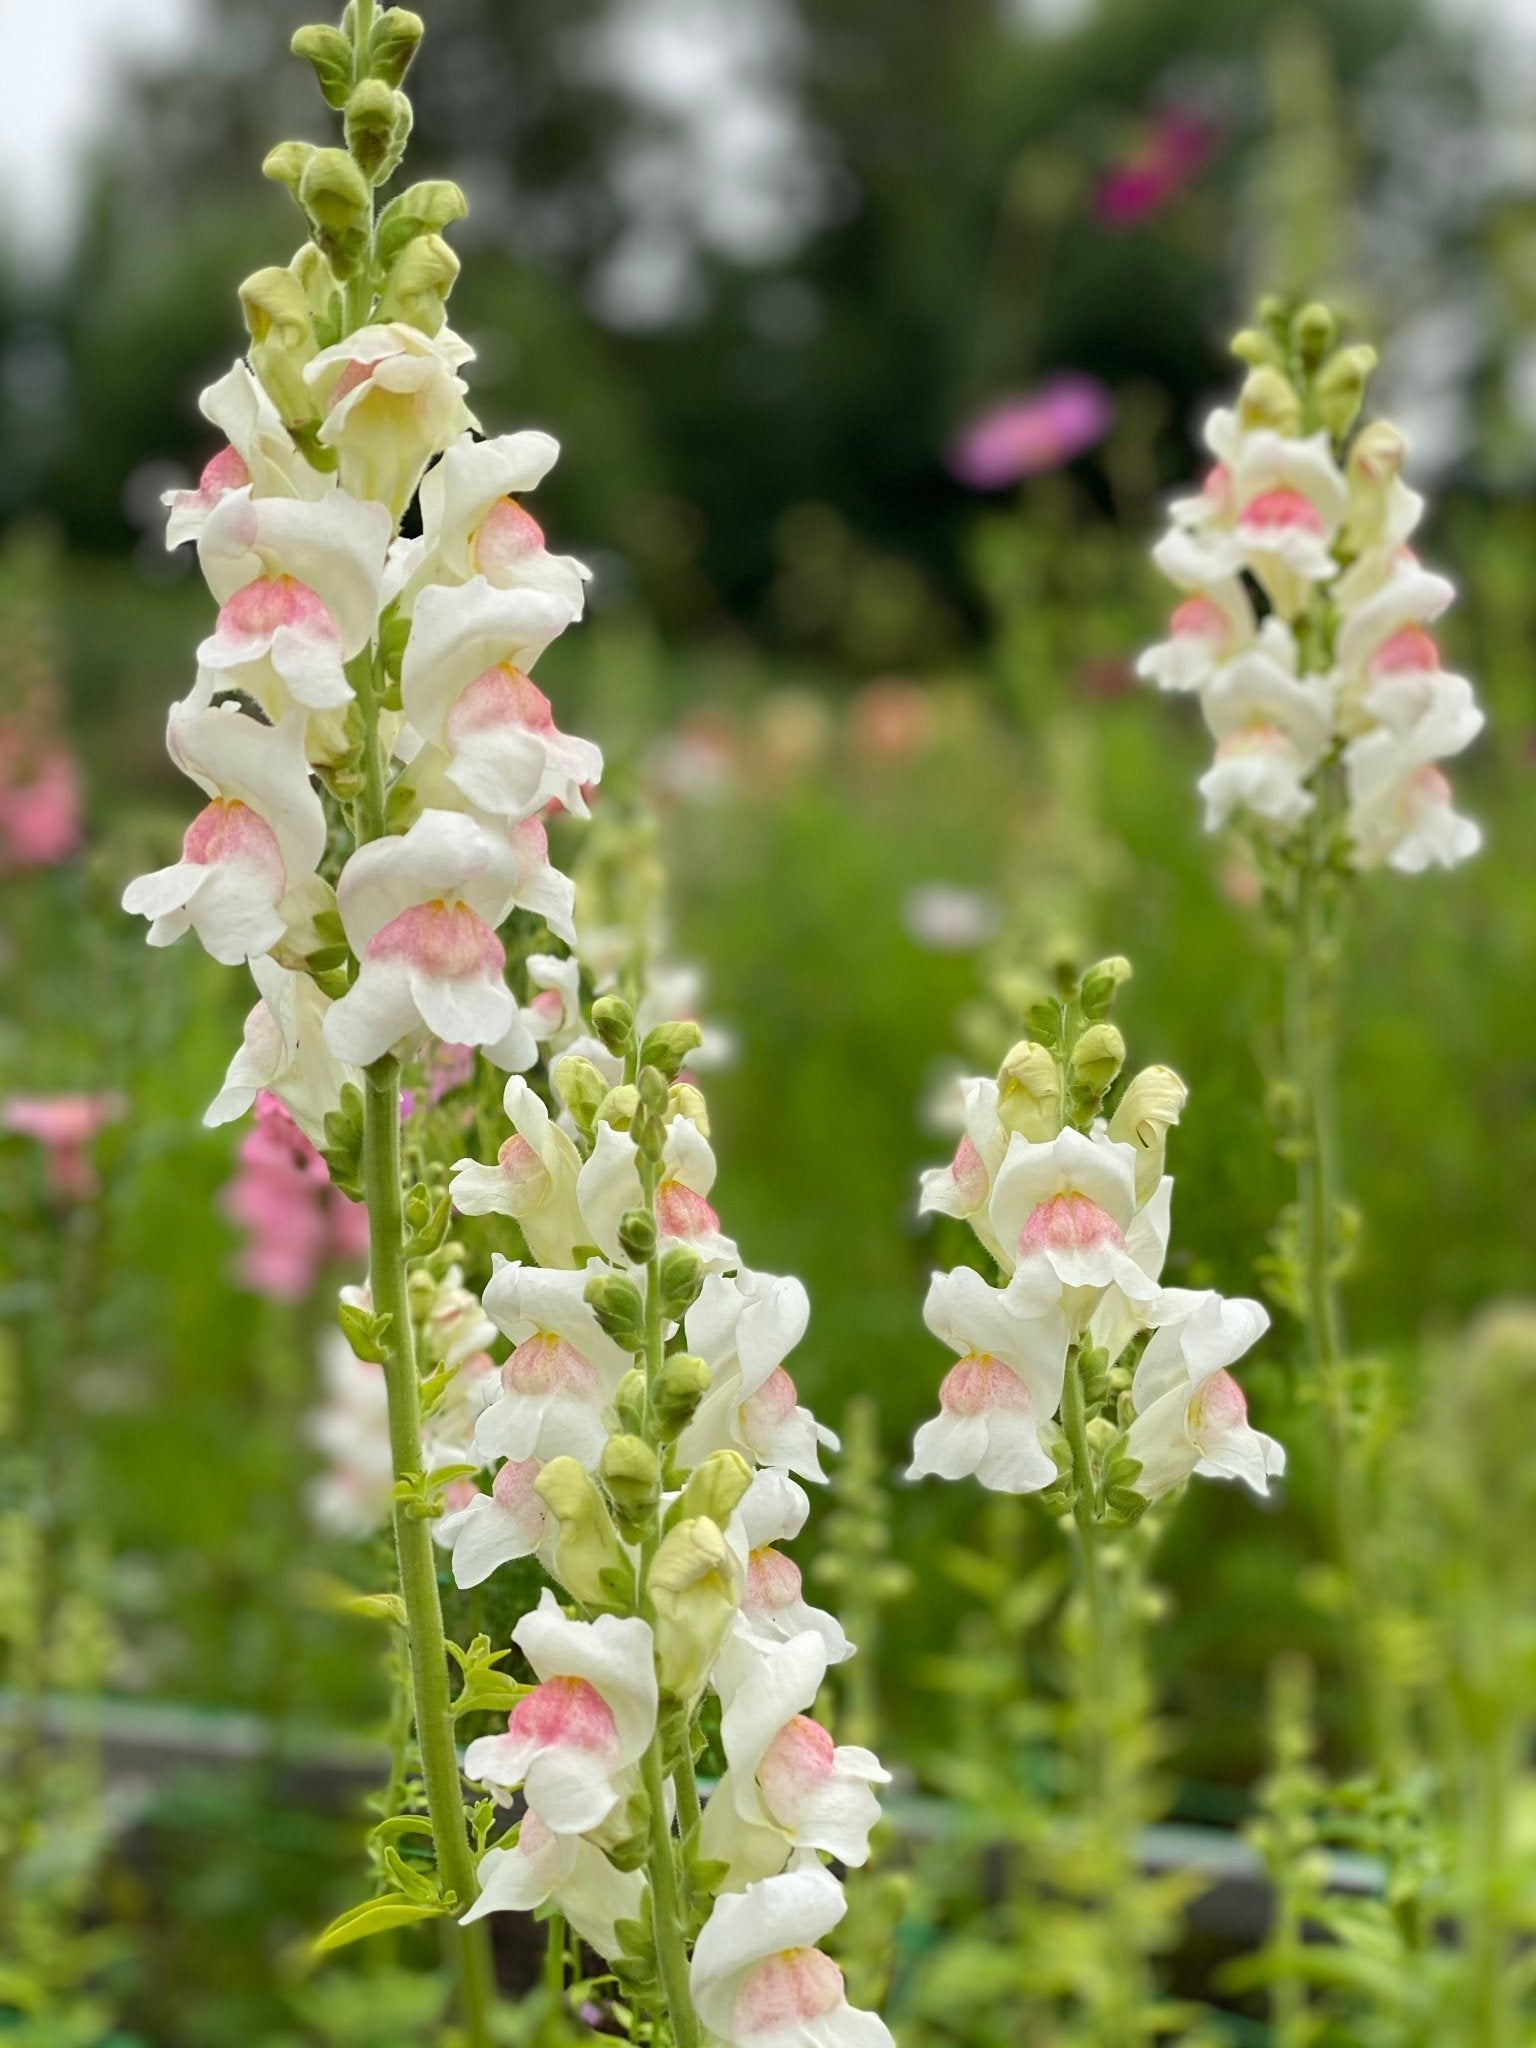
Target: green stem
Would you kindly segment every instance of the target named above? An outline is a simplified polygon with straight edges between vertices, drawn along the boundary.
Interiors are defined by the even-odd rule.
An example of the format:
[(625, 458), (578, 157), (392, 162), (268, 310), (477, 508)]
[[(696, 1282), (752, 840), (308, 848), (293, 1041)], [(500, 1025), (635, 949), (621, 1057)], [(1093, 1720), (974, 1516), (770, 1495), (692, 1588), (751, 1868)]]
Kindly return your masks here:
[[(365, 1070), (364, 1179), (369, 1220), (371, 1305), (375, 1314), (390, 1317), (384, 1364), (393, 1469), (405, 1497), (395, 1500), (393, 1522), (399, 1579), (405, 1614), (415, 1723), (439, 1876), (464, 1911), (478, 1895), (478, 1880), (468, 1834), (449, 1695), (447, 1657), (430, 1523), (414, 1510), (423, 1475), (419, 1390), (405, 1269), (399, 1150), (399, 1064), (387, 1054)], [(488, 1934), (483, 1922), (456, 1929), (462, 2014), (468, 2048), (488, 2048), (487, 2017), (495, 1986)]]
[(566, 1922), (562, 1913), (552, 1913), (547, 1923), (547, 1943), (544, 1968), (544, 1985), (558, 1998), (564, 1996), (566, 1972)]

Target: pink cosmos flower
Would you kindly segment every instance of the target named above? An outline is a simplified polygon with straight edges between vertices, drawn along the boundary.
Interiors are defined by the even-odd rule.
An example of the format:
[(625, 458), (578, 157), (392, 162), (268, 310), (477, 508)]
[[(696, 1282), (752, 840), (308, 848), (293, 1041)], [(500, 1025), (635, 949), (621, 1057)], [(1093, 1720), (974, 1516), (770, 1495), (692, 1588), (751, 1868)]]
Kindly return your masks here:
[(127, 1105), (122, 1095), (111, 1092), (98, 1094), (10, 1095), (0, 1102), (0, 1127), (16, 1134), (32, 1138), (46, 1150), (50, 1190), (62, 1201), (83, 1202), (94, 1197), (99, 1184), (87, 1150), (100, 1129), (123, 1118)]
[(1115, 415), (1111, 392), (1095, 378), (1069, 370), (1051, 378), (1030, 392), (1007, 397), (967, 422), (952, 441), (945, 458), (952, 475), (965, 487), (979, 491), (998, 491), (1031, 475), (1056, 470), (1104, 440)]
[(1155, 216), (1192, 184), (1215, 155), (1220, 138), (1216, 125), (1191, 109), (1175, 107), (1161, 111), (1147, 128), (1134, 148), (1100, 177), (1093, 196), (1093, 215), (1103, 225), (1117, 229), (1132, 228)]
[(367, 1249), (367, 1211), (350, 1202), (331, 1185), (324, 1163), (277, 1096), (264, 1091), (256, 1097), (254, 1125), (241, 1141), (236, 1174), (224, 1191), (220, 1202), (225, 1214), (247, 1233), (236, 1268), (242, 1286), (273, 1300), (291, 1302), (305, 1298), (328, 1263), (361, 1260)]

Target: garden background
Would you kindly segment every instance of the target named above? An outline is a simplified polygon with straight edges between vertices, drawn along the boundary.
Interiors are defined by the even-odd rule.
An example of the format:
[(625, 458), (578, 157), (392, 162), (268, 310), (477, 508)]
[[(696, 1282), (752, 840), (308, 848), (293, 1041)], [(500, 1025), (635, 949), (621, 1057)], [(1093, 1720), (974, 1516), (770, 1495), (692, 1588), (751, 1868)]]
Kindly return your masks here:
[[(1529, 671), (1536, 620), (1536, 33), (1518, 11), (1344, 0), (1317, 12), (1238, 0), (434, 0), (416, 95), (418, 174), (455, 176), (471, 197), (455, 323), (479, 351), (476, 402), (488, 430), (543, 425), (565, 451), (538, 508), (552, 544), (594, 565), (592, 624), (549, 652), (540, 683), (611, 761), (604, 804), (651, 806), (677, 941), (736, 1051), (710, 1087), (732, 1229), (756, 1265), (803, 1276), (814, 1307), (797, 1379), (828, 1421), (867, 1396), (895, 1554), (912, 1573), (869, 1652), (884, 1753), (927, 1793), (953, 1791), (968, 1716), (1028, 1712), (973, 1553), (1049, 1559), (1041, 1517), (1002, 1518), (971, 1489), (903, 1488), (897, 1476), (942, 1364), (918, 1314), (936, 1244), (915, 1218), (915, 1173), (952, 1149), (936, 1107), (960, 1059), (993, 1061), (1056, 959), (1134, 956), (1120, 1015), (1136, 1057), (1172, 1064), (1194, 1088), (1174, 1149), (1188, 1284), (1253, 1293), (1286, 1180), (1266, 1115), (1265, 959), (1192, 794), (1206, 747), (1194, 712), (1139, 690), (1133, 657), (1161, 632), (1166, 597), (1145, 558), (1165, 491), (1192, 473), (1203, 406), (1230, 380), (1224, 344), (1260, 288), (1329, 296), (1384, 353), (1376, 401), (1409, 432), (1413, 482), (1437, 491), (1429, 549), (1461, 585), (1446, 660), (1477, 680), (1491, 724), (1460, 778), (1489, 852), (1453, 875), (1374, 880), (1343, 1007), (1350, 1189), (1371, 1221), (1350, 1286), (1351, 1334), (1402, 1379), (1485, 1301), (1526, 1287), (1536, 1212), (1529, 1022), (1536, 1004), (1536, 707)], [(345, 1895), (385, 1685), (377, 1628), (328, 1609), (326, 1585), (360, 1566), (308, 1513), (318, 1346), (344, 1260), (290, 1301), (253, 1288), (226, 1200), (240, 1134), (200, 1127), (239, 1032), (245, 992), (191, 946), (154, 959), (116, 905), (124, 882), (177, 840), (186, 804), (161, 743), (208, 609), (189, 563), (163, 552), (159, 498), (210, 452), (195, 394), (243, 345), (234, 282), (297, 239), (288, 198), (254, 174), (270, 141), (315, 125), (286, 38), (308, 9), (264, 0), (207, 0), (184, 44), (117, 67), (96, 101), (69, 237), (37, 241), (33, 180), (8, 173), (0, 316), (0, 707), (55, 700), (82, 789), (83, 843), (54, 865), (4, 847), (0, 1095), (105, 1091), (126, 1105), (96, 1144), (97, 1196), (64, 1201), (26, 1135), (0, 1137), (0, 1300), (7, 1324), (0, 1681), (118, 1743), (104, 1784), (88, 1741), (52, 1849), (103, 1942), (88, 2025), (46, 2038), (193, 2047), (414, 2038), (400, 2004), (306, 1975), (293, 1955)], [(1295, 1446), (1291, 1482), (1272, 1514), (1215, 1487), (1190, 1500), (1158, 1563), (1170, 1608), (1158, 1641), (1174, 1812), (1190, 1822), (1240, 1821), (1261, 1756), (1266, 1670), (1282, 1645), (1312, 1644), (1328, 1702), (1331, 1650), (1307, 1403), (1282, 1317), (1247, 1382), (1263, 1420)], [(1069, 370), (1106, 386), (1114, 417), (1098, 446), (995, 492), (965, 488), (953, 452), (968, 420)], [(988, 2040), (923, 1983), (952, 1905), (901, 1925), (904, 2040)], [(31, 35), (20, 0), (5, 0), (5, 39)]]

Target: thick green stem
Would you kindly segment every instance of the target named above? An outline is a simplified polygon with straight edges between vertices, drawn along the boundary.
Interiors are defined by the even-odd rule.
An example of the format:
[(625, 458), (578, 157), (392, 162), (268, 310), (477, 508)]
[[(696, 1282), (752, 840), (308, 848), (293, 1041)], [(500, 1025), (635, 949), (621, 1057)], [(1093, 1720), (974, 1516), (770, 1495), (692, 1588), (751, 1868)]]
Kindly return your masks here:
[[(400, 1587), (405, 1611), (416, 1732), (440, 1878), (465, 1911), (478, 1893), (477, 1875), (467, 1828), (450, 1703), (445, 1641), (430, 1523), (417, 1511), (418, 1497), (396, 1499), (393, 1521)], [(412, 1496), (423, 1475), (419, 1392), (405, 1270), (399, 1146), (399, 1065), (388, 1055), (365, 1070), (364, 1179), (369, 1218), (371, 1303), (375, 1315), (390, 1317), (384, 1365), (392, 1459), (397, 1482)], [(486, 1927), (456, 1927), (462, 2016), (469, 2048), (485, 2048), (494, 1977)]]
[(566, 1976), (566, 1922), (563, 1915), (557, 1912), (551, 1915), (547, 1923), (547, 1943), (544, 1968), (545, 1987), (557, 1996), (563, 1996)]

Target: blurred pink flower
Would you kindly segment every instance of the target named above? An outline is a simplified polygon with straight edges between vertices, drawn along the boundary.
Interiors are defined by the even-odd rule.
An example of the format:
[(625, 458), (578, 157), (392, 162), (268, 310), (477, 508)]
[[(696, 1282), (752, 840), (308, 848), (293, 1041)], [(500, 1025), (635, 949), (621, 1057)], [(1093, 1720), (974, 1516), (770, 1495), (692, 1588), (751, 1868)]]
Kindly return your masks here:
[(927, 692), (918, 684), (896, 677), (875, 679), (858, 688), (848, 709), (848, 730), (852, 750), (860, 760), (888, 763), (902, 761), (921, 752), (933, 736), (933, 711)]
[(1093, 214), (1104, 225), (1116, 228), (1133, 228), (1159, 212), (1190, 185), (1215, 155), (1220, 133), (1214, 123), (1190, 109), (1174, 107), (1163, 111), (1152, 120), (1134, 150), (1100, 177), (1093, 196)]
[(948, 467), (957, 480), (972, 490), (998, 490), (1033, 474), (1057, 469), (1103, 440), (1113, 420), (1113, 396), (1099, 380), (1070, 370), (1054, 376), (1028, 393), (1004, 399), (968, 422), (953, 439), (947, 454)]
[(49, 738), (37, 740), (15, 725), (0, 726), (0, 870), (57, 866), (77, 850), (81, 839), (79, 775), (74, 759), (62, 742)]
[(264, 1091), (256, 1097), (254, 1124), (239, 1144), (237, 1172), (220, 1197), (224, 1213), (247, 1233), (237, 1264), (238, 1279), (247, 1289), (278, 1301), (300, 1301), (311, 1291), (327, 1262), (360, 1260), (367, 1251), (367, 1214), (363, 1205), (350, 1202), (332, 1186), (324, 1163), (279, 1099)]
[(469, 1081), (475, 1073), (476, 1049), (472, 1046), (442, 1043), (435, 1046), (427, 1062), (428, 1089), (431, 1102), (435, 1105), (448, 1093)]
[(118, 1093), (41, 1095), (15, 1094), (0, 1100), (0, 1127), (35, 1140), (46, 1150), (51, 1191), (63, 1200), (81, 1202), (92, 1199), (99, 1184), (89, 1156), (89, 1145), (102, 1128), (125, 1115), (126, 1101)]

